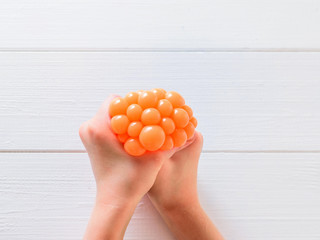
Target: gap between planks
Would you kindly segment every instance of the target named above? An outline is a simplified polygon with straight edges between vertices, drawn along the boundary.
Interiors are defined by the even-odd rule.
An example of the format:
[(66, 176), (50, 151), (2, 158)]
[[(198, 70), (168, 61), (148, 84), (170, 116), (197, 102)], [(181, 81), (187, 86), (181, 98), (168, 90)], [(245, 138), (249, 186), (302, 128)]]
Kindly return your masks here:
[[(320, 150), (203, 150), (202, 153), (320, 153)], [(3, 153), (86, 153), (86, 151), (84, 150), (62, 150), (48, 149), (44, 150), (36, 149), (11, 149), (9, 150), (0, 150), (0, 154)]]
[(271, 53), (282, 52), (286, 53), (291, 52), (297, 52), (301, 53), (308, 52), (320, 52), (320, 48), (239, 48), (241, 49), (235, 48), (236, 49), (230, 48), (214, 48), (210, 49), (206, 48), (202, 49), (203, 48), (122, 48), (90, 49), (92, 48), (84, 49), (40, 49), (42, 48), (36, 49), (1, 49), (0, 47), (0, 52), (15, 52), (19, 53), (28, 52), (63, 52), (89, 52), (87, 53), (94, 52), (107, 52), (105, 53), (112, 52), (125, 52), (129, 53), (133, 52), (165, 52), (163, 53), (170, 52), (182, 52), (180, 53), (189, 52), (191, 53), (222, 52), (230, 53), (235, 52), (269, 52)]

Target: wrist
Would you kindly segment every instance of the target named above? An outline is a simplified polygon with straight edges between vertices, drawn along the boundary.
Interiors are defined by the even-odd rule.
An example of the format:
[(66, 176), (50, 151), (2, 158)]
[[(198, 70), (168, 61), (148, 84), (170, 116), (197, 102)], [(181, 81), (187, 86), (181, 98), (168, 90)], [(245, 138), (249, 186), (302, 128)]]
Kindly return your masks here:
[(101, 196), (97, 194), (96, 201), (93, 210), (84, 238), (84, 240), (107, 239), (122, 239), (124, 235), (126, 228), (139, 201), (139, 198), (130, 198), (126, 199), (115, 197), (111, 195), (107, 196)]
[(199, 201), (192, 202), (188, 201), (185, 201), (179, 204), (175, 204), (167, 205), (167, 207), (163, 207), (160, 205), (158, 205), (157, 209), (176, 239), (188, 239), (192, 240), (201, 239), (210, 239), (223, 240), (223, 238), (201, 206)]
[(133, 213), (139, 201), (135, 199), (131, 201), (129, 198), (127, 201), (118, 202), (120, 201), (113, 199), (108, 200), (104, 199), (99, 199), (97, 198), (95, 202), (94, 208), (97, 212), (101, 213), (106, 216), (119, 216), (116, 218), (121, 219), (121, 218), (125, 219), (129, 219)]
[(101, 181), (97, 181), (96, 194), (96, 204), (102, 205), (106, 204), (110, 204), (122, 206), (126, 206), (130, 203), (138, 203), (145, 193), (146, 192), (142, 191), (137, 187), (132, 184), (128, 183), (124, 183), (119, 181), (115, 181), (114, 179), (107, 179), (109, 180)]
[(172, 198), (156, 197), (151, 195), (153, 194), (148, 194), (149, 197), (151, 201), (155, 207), (161, 214), (165, 214), (166, 215), (170, 213), (178, 214), (179, 212), (183, 212), (189, 209), (201, 209), (201, 206), (197, 195), (191, 196), (189, 197), (185, 196)]
[(106, 187), (97, 187), (95, 205), (100, 207), (107, 206), (111, 206), (119, 208), (123, 208), (127, 209), (127, 208), (136, 206), (140, 200), (140, 199), (144, 196), (136, 192), (129, 192), (123, 191), (123, 189), (116, 188), (116, 189), (110, 187), (104, 186)]

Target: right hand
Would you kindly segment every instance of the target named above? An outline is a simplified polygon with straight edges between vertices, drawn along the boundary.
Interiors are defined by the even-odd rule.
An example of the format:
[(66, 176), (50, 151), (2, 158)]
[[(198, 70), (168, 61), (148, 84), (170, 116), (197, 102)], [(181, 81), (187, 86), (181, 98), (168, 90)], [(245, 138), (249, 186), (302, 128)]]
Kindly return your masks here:
[(182, 147), (172, 156), (164, 161), (162, 166), (152, 187), (148, 193), (150, 199), (157, 209), (161, 211), (161, 209), (168, 209), (184, 206), (198, 205), (199, 203), (197, 191), (197, 173), (198, 163), (203, 144), (203, 139), (202, 134), (196, 131), (194, 137), (186, 143), (186, 145)]

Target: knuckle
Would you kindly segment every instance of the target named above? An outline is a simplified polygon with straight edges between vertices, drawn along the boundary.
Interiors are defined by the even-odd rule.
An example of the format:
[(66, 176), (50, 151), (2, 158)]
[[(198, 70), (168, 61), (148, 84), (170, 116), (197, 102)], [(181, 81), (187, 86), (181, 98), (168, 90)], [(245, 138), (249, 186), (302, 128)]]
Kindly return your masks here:
[(87, 127), (87, 134), (90, 140), (96, 143), (101, 143), (99, 142), (103, 141), (104, 136), (103, 132), (90, 121), (89, 120)]
[(79, 129), (79, 135), (82, 140), (98, 141), (101, 140), (102, 136), (101, 131), (98, 130), (92, 122), (93, 121), (89, 120), (81, 124), (80, 128)]
[(85, 138), (87, 130), (87, 124), (89, 123), (85, 122), (81, 124), (78, 131), (79, 135), (82, 140)]

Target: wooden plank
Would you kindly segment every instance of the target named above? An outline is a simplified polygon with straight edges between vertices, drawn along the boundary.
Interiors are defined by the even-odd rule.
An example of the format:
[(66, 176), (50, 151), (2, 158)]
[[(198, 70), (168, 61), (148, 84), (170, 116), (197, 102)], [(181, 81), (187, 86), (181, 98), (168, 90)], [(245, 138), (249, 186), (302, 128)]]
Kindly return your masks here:
[(209, 151), (237, 151), (250, 150), (267, 151), (271, 150), (320, 151), (320, 53), (1, 53), (0, 58), (0, 74), (1, 78), (0, 99), (0, 150), (25, 149), (48, 150), (84, 150), (78, 135), (78, 129), (81, 123), (93, 116), (103, 100), (111, 93), (118, 93), (122, 95), (132, 90), (160, 87), (181, 92), (188, 104), (192, 106), (199, 121), (199, 129), (205, 136), (204, 150)]
[[(201, 201), (208, 214), (215, 222), (226, 238), (231, 240), (246, 239), (252, 240), (257, 239), (291, 240), (300, 239), (317, 240), (320, 236), (320, 204), (320, 154), (310, 153), (206, 153), (201, 156), (199, 168), (198, 186)], [(85, 153), (72, 154), (68, 153), (51, 154), (45, 153), (15, 154), (1, 153), (0, 158), (1, 167), (0, 172), (0, 239), (22, 239), (28, 240), (47, 239), (80, 239), (84, 231), (94, 200), (95, 186), (88, 158)], [(125, 239), (173, 239), (159, 216), (146, 197), (139, 204), (131, 221)]]
[(13, 1), (2, 1), (0, 12), (0, 49), (121, 49), (131, 48), (138, 49), (243, 49), (290, 49), (294, 48), (311, 49), (320, 49), (320, 35), (319, 28), (320, 16), (318, 10), (320, 6), (319, 1), (307, 0), (282, 0), (264, 1), (246, 0), (237, 1), (213, 0), (201, 0), (175, 1), (165, 0), (156, 2), (152, 1), (148, 2), (141, 0), (111, 0), (107, 1), (99, 0), (56, 0), (52, 1), (32, 0), (17, 0)]

